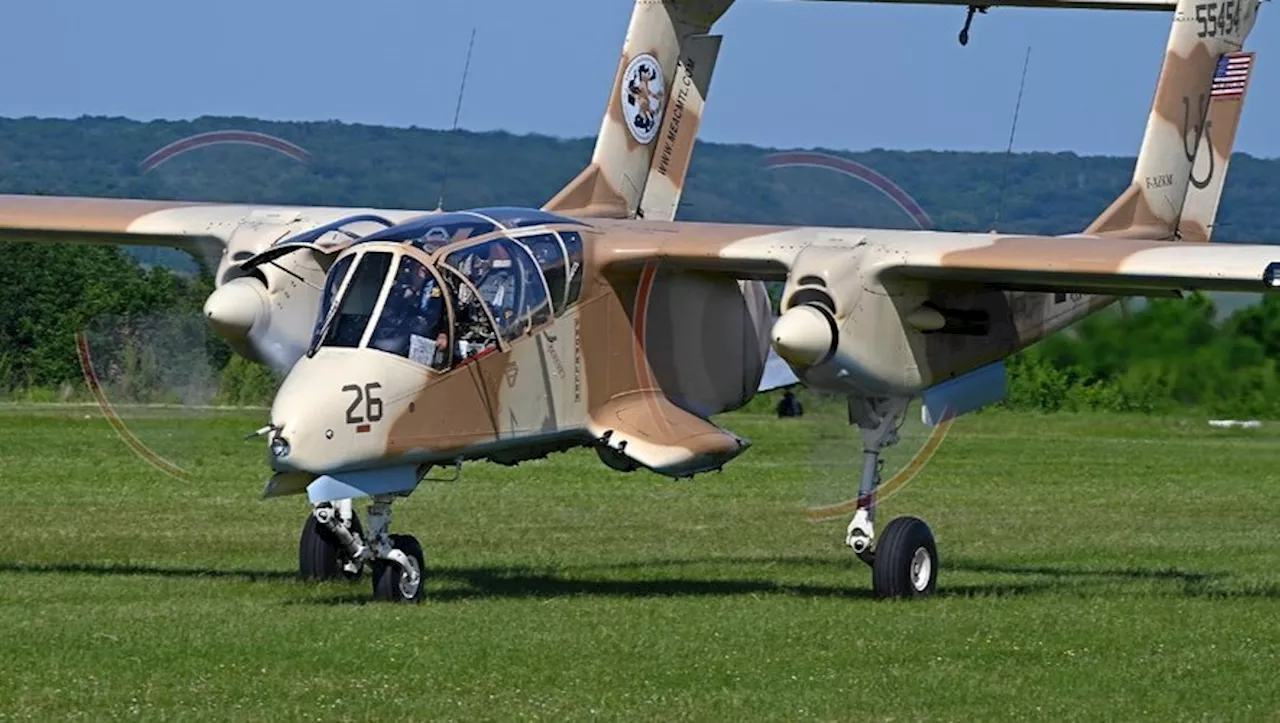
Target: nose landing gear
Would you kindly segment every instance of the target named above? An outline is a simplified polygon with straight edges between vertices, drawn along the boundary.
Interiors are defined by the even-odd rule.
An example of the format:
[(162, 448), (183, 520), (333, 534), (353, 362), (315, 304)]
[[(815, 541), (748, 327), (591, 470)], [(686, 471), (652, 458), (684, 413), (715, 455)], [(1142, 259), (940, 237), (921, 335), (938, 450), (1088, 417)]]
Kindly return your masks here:
[(413, 536), (388, 534), (394, 495), (375, 496), (368, 509), (369, 533), (364, 535), (358, 518), (351, 509), (351, 500), (344, 500), (335, 506), (326, 502), (316, 506), (303, 528), (299, 549), (299, 571), (304, 580), (332, 580), (341, 576), (351, 580), (358, 578), (367, 563), (371, 566), (374, 599), (396, 602), (419, 602), (424, 598), (426, 567), (421, 545)]
[(358, 579), (362, 571), (362, 565), (350, 550), (358, 550), (358, 545), (352, 546), (353, 541), (362, 539), (363, 531), (359, 518), (354, 511), (350, 500), (342, 500), (337, 506), (326, 504), (316, 507), (305, 523), (299, 541), (299, 575), (303, 580), (323, 581), (345, 578), (349, 580)]

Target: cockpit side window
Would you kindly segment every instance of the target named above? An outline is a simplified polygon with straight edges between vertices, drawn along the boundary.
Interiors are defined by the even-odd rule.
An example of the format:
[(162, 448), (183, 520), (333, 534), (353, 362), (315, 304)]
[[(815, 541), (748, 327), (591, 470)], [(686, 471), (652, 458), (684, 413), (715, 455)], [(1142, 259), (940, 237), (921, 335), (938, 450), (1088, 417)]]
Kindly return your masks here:
[(330, 321), (321, 346), (346, 347), (358, 347), (374, 311), (390, 267), (392, 254), (388, 252), (370, 252), (362, 255), (342, 298), (340, 305)]
[(493, 324), (475, 289), (463, 280), (458, 273), (446, 267), (441, 269), (442, 276), (453, 300), (455, 318), (454, 335), (454, 364), (460, 364), (483, 353), (498, 349), (498, 336)]
[(554, 313), (558, 316), (563, 310), (566, 291), (566, 266), (564, 249), (555, 234), (547, 233), (518, 239), (530, 250), (545, 278)]
[(325, 323), (328, 319), (337, 294), (349, 272), (355, 257), (351, 256), (344, 256), (336, 261), (330, 269), (325, 284), (313, 334), (311, 347), (314, 349), (319, 343), (319, 338)]
[(566, 249), (568, 282), (565, 303), (566, 307), (577, 302), (580, 295), (583, 277), (583, 243), (581, 235), (575, 231), (561, 231), (560, 236)]
[(400, 356), (432, 369), (447, 370), (450, 366), (449, 321), (444, 295), (436, 279), (422, 263), (409, 256), (402, 256), (368, 345), (369, 347)]
[(456, 269), (475, 285), (492, 312), (503, 340), (512, 341), (551, 319), (551, 305), (541, 273), (533, 259), (523, 247), (508, 238), (499, 238), (453, 252), (444, 259), (445, 263)]

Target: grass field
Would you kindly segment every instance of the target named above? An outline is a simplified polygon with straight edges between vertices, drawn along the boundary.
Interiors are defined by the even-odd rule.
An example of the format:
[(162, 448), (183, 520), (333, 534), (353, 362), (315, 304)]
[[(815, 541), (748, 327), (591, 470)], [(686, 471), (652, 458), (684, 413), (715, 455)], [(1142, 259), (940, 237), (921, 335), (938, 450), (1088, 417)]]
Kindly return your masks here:
[(302, 499), (259, 501), (266, 472), (264, 444), (240, 439), (263, 422), (264, 412), (223, 413), (202, 422), (159, 414), (132, 422), (140, 435), (193, 472), (189, 481), (169, 478), (132, 456), (94, 409), (0, 409), (0, 482), (9, 506), (0, 537), (0, 719), (172, 718), (378, 720), (625, 718), (713, 720), (1278, 719), (1280, 704), (1280, 425), (1252, 431), (1211, 430), (1204, 420), (992, 413), (961, 419), (926, 472), (883, 506), (881, 521), (909, 512), (931, 522), (944, 566), (936, 599), (908, 603), (871, 600), (869, 573), (842, 545), (844, 522), (805, 523), (803, 509), (831, 492), (813, 476), (843, 474), (853, 495), (856, 467), (833, 470), (813, 440), (840, 420), (817, 415), (788, 424), (760, 415), (729, 415), (724, 422), (756, 443), (724, 473), (682, 483), (610, 472), (589, 452), (573, 453), (512, 469), (476, 464), (454, 483), (431, 482), (396, 507), (394, 530), (416, 533), (428, 552), (430, 601), (418, 607), (368, 604), (369, 582), (312, 586), (295, 581), (297, 535), (307, 507)]

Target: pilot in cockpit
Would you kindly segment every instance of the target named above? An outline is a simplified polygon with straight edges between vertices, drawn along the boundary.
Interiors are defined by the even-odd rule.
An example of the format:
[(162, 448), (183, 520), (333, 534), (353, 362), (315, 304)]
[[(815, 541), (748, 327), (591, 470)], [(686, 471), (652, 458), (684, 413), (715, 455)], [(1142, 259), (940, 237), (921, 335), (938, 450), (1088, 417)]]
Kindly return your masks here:
[(516, 282), (514, 262), (507, 248), (499, 243), (489, 244), (489, 258), (484, 270), (483, 276), (474, 279), (481, 294), (489, 304), (492, 311), (502, 325), (509, 323), (516, 313)]
[(424, 365), (439, 368), (445, 365), (448, 351), (447, 319), (444, 301), (441, 291), (424, 266), (415, 261), (401, 264), (398, 276), (386, 300), (381, 318), (370, 346), (406, 357)]

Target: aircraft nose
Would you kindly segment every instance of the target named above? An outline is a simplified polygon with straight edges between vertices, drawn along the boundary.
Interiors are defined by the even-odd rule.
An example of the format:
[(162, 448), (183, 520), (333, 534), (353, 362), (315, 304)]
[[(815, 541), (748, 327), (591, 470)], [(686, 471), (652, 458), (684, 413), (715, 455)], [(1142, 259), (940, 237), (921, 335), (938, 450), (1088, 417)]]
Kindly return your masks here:
[(259, 318), (265, 316), (267, 308), (267, 300), (261, 283), (254, 278), (236, 278), (218, 288), (208, 297), (204, 305), (204, 314), (221, 336), (232, 338), (245, 338)]
[(272, 415), (272, 430), (268, 437), (268, 456), (271, 467), (277, 471), (298, 471), (323, 472), (325, 465), (324, 455), (318, 455), (317, 442), (314, 438), (317, 431), (323, 434), (323, 430), (316, 430), (313, 425), (308, 425), (305, 416), (295, 413), (298, 409), (291, 409), (283, 415), (277, 410)]
[[(323, 348), (313, 357), (304, 356), (293, 367), (276, 393), (270, 417), (273, 432), (268, 442), (268, 458), (276, 471), (300, 471), (322, 474), (362, 467), (377, 463), (384, 454), (389, 429), (396, 411), (394, 390), (400, 387), (384, 374), (386, 364), (378, 364), (383, 353), (357, 349)], [(359, 383), (349, 383), (354, 376)]]

